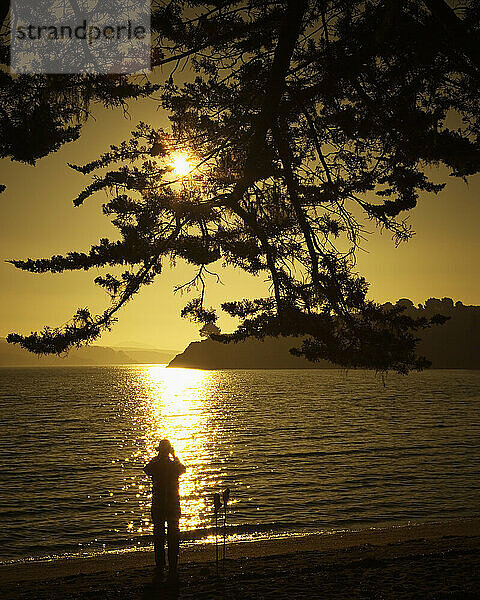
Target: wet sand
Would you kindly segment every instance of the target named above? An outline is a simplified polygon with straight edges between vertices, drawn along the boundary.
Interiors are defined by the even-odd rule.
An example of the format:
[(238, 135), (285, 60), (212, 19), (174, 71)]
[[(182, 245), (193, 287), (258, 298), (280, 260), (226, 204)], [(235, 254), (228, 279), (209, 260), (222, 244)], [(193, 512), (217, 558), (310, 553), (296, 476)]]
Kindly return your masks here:
[(5, 600), (48, 599), (160, 599), (165, 598), (194, 599), (273, 599), (277, 600), (302, 598), (349, 599), (391, 599), (480, 600), (480, 519), (459, 523), (413, 526), (330, 534), (228, 544), (226, 563), (216, 572), (214, 546), (208, 545), (182, 549), (177, 579), (154, 573), (152, 551), (142, 551), (21, 564), (0, 566), (0, 582), (1, 598)]

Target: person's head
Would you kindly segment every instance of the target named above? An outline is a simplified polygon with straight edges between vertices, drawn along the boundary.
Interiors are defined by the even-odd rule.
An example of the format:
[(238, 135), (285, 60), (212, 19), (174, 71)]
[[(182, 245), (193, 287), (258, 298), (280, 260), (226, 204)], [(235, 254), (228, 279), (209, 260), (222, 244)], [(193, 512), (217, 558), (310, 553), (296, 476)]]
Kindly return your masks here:
[(169, 454), (173, 454), (173, 447), (168, 439), (162, 439), (159, 443), (155, 450), (157, 450), (159, 455), (164, 456), (168, 456)]

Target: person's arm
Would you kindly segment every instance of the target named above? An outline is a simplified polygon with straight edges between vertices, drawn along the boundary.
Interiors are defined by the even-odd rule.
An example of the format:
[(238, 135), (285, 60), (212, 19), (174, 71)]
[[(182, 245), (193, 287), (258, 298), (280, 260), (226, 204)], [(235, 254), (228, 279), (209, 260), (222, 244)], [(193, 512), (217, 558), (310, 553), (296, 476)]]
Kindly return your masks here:
[(154, 468), (155, 458), (151, 460), (150, 460), (148, 464), (144, 467), (144, 471), (147, 475), (152, 476), (154, 471)]
[(180, 462), (179, 458), (175, 456), (174, 460), (174, 464), (176, 465), (179, 476), (180, 475), (184, 474), (186, 471), (186, 467)]

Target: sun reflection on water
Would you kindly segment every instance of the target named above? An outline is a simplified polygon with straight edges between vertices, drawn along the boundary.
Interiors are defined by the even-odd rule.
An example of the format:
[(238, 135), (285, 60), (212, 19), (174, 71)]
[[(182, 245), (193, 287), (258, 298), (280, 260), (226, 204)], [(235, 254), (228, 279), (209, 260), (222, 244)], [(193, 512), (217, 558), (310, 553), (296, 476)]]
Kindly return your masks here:
[[(143, 395), (142, 402), (143, 450), (140, 449), (138, 458), (146, 462), (156, 454), (155, 448), (161, 438), (168, 438), (174, 447), (176, 454), (188, 469), (180, 479), (180, 490), (182, 510), (180, 525), (182, 530), (193, 530), (205, 521), (205, 512), (210, 510), (205, 493), (208, 476), (207, 466), (211, 459), (211, 448), (215, 432), (215, 428), (210, 404), (214, 397), (216, 382), (213, 372), (188, 369), (168, 369), (162, 366), (147, 366), (142, 368), (141, 384)], [(142, 526), (136, 530), (140, 532), (151, 527), (149, 511), (151, 492), (145, 489), (145, 480), (137, 482), (143, 515)]]

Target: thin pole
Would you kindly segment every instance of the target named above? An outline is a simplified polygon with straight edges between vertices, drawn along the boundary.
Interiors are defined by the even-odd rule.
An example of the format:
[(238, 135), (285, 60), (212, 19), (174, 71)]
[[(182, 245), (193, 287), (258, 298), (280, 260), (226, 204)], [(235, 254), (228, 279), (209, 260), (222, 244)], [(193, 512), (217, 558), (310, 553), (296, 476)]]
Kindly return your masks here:
[(225, 566), (226, 550), (226, 505), (224, 505), (224, 512), (225, 510), (224, 517), (223, 537), (223, 566)]
[(216, 492), (213, 497), (214, 506), (215, 524), (215, 538), (216, 560), (216, 570), (218, 575), (219, 556), (218, 545), (218, 513), (221, 506), (220, 495)]
[(218, 544), (218, 513), (215, 513), (215, 537), (216, 557), (216, 568), (218, 574), (219, 559)]
[(223, 539), (223, 565), (225, 568), (226, 550), (226, 536), (227, 514), (227, 506), (230, 495), (230, 489), (226, 488), (223, 493), (224, 516)]

